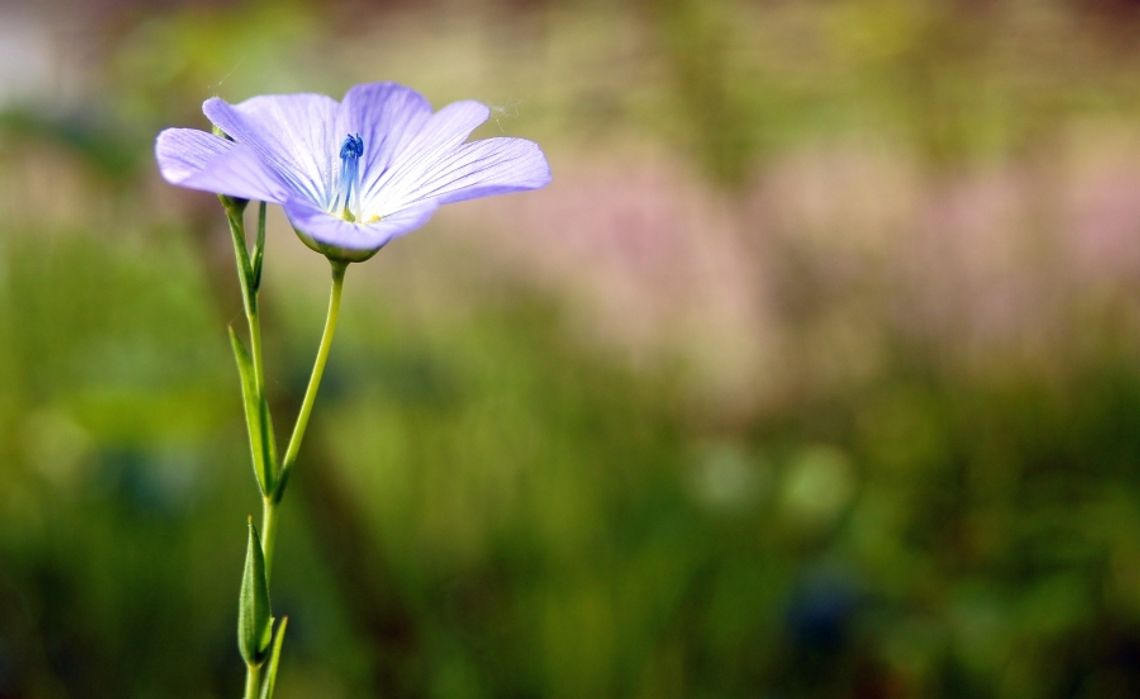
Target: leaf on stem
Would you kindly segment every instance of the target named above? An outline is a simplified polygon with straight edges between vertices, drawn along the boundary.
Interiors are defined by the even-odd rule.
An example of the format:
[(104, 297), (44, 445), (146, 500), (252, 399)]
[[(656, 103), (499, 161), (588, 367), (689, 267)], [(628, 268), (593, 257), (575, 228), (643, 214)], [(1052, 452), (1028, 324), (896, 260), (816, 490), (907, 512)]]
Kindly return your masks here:
[(272, 699), (275, 689), (276, 678), (284, 636), (287, 627), (288, 617), (283, 617), (278, 624), (274, 635), (272, 649), (270, 653), (267, 667), (263, 681), (260, 699)]
[[(225, 196), (219, 196), (226, 211), (227, 221), (230, 229), (238, 265), (243, 284), (243, 293), (249, 295), (249, 283), (252, 279), (253, 272), (249, 255), (246, 246), (244, 219), (242, 212), (245, 208), (244, 204), (237, 208), (232, 207)], [(247, 204), (248, 200), (241, 200)]]
[(257, 395), (255, 375), (251, 357), (231, 324), (228, 328), (231, 345), (240, 377), (243, 406), (250, 446), (255, 478), (263, 495), (267, 495), (271, 491), (270, 476), (265, 445), (264, 432), (266, 421), (266, 408), (264, 399)]
[(258, 225), (257, 235), (252, 254), (250, 283), (249, 285), (251, 292), (256, 294), (260, 287), (264, 254), (266, 223), (266, 202), (259, 202)]
[(262, 495), (267, 495), (275, 489), (275, 477), (274, 472), (277, 461), (277, 455), (273, 425), (269, 410), (268, 398), (262, 393), (259, 403), (259, 413), (262, 462), (264, 466), (264, 486), (262, 490)]

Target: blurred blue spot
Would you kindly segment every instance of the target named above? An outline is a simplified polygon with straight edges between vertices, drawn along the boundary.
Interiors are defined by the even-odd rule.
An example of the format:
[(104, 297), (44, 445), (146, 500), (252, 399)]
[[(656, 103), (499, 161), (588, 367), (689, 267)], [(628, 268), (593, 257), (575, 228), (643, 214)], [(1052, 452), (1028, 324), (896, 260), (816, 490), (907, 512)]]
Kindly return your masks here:
[(789, 600), (785, 618), (788, 632), (792, 642), (799, 650), (811, 652), (836, 653), (844, 649), (848, 642), (853, 618), (859, 605), (859, 594), (855, 583), (849, 576), (839, 575), (834, 572), (818, 573), (806, 574), (804, 581), (793, 590)]

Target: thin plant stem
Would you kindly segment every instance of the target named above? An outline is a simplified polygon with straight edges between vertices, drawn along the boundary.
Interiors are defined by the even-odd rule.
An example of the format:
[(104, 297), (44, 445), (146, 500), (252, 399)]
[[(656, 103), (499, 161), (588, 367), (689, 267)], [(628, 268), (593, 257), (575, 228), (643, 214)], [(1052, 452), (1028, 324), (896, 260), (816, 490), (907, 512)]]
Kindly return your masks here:
[(259, 699), (259, 692), (261, 681), (261, 668), (264, 664), (258, 665), (247, 664), (247, 671), (245, 689), (242, 699)]
[(282, 463), (275, 489), (263, 498), (262, 528), (261, 537), (267, 579), (271, 576), (272, 564), (277, 530), (278, 508), (292, 468), (298, 455), (322, 378), (335, 332), (339, 313), (346, 263), (333, 261), (332, 266), (332, 279), (327, 313), (324, 328), (308, 383)]
[(264, 496), (262, 500), (262, 519), (261, 538), (263, 555), (265, 563), (265, 575), (268, 586), (271, 579), (271, 565), (277, 528), (279, 500), (275, 500), (272, 496)]
[(289, 441), (282, 461), (281, 476), (284, 482), (287, 477), (298, 455), (302, 441), (326, 364), (338, 318), (344, 277), (348, 263), (332, 261), (332, 281), (328, 309), (324, 329), (319, 348), (293, 431)]

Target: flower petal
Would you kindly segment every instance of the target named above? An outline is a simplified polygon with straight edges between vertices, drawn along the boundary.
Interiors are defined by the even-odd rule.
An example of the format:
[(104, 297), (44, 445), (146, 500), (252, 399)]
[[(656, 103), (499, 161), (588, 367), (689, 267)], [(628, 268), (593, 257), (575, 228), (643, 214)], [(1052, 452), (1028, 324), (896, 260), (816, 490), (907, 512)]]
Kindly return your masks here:
[(280, 203), (287, 199), (287, 191), (277, 177), (265, 167), (254, 152), (248, 148), (206, 132), (193, 129), (173, 128), (161, 131), (156, 141), (156, 157), (162, 176), (172, 184), (236, 197)]
[(390, 187), (400, 189), (402, 183), (415, 178), (417, 174), (438, 160), (446, 153), (463, 143), (475, 129), (486, 121), (491, 111), (486, 105), (473, 101), (460, 101), (448, 105), (432, 115), (419, 125), (418, 131), (405, 141), (382, 170), (366, 171), (366, 178), (362, 186), (365, 202), (382, 195), (382, 191)]
[(352, 223), (329, 213), (303, 198), (293, 197), (282, 206), (292, 225), (303, 235), (321, 245), (337, 249), (361, 251), (376, 251), (395, 238), (418, 228), (428, 221), (438, 207), (435, 201), (427, 201), (394, 213), (375, 223)]
[(362, 192), (367, 197), (370, 188), (383, 173), (388, 170), (393, 161), (423, 129), (432, 116), (431, 104), (417, 91), (389, 81), (354, 86), (346, 94), (338, 116), (336, 134), (342, 138), (352, 134), (359, 134), (364, 142)]
[(543, 187), (551, 181), (551, 172), (545, 156), (537, 144), (524, 139), (500, 137), (476, 141), (462, 145), (426, 166), (416, 166), (414, 175), (395, 183), (383, 195), (387, 203), (398, 208), (431, 199), (443, 204), (481, 197)]
[(219, 98), (212, 98), (203, 103), (203, 111), (211, 121), (237, 142), (248, 146), (293, 190), (323, 205), (328, 203), (335, 166), (338, 160), (340, 143), (335, 130), (338, 102), (326, 96), (313, 94), (260, 95), (233, 106)]

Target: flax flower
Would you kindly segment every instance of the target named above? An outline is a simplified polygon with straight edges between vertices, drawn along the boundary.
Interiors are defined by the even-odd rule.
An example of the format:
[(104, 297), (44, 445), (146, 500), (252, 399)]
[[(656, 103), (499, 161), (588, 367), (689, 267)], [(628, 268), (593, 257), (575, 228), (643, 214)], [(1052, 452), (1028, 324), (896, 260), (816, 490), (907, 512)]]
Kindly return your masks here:
[(366, 260), (388, 242), (425, 224), (440, 205), (474, 198), (543, 187), (551, 180), (545, 156), (536, 144), (525, 139), (500, 137), (467, 142), (472, 131), (488, 119), (489, 107), (474, 101), (455, 102), (436, 112), (420, 93), (393, 82), (361, 84), (350, 89), (342, 102), (317, 94), (260, 95), (235, 105), (214, 97), (202, 104), (205, 115), (227, 138), (194, 129), (172, 128), (159, 133), (155, 152), (162, 175), (174, 185), (281, 205), (297, 233), (308, 246), (338, 261)]

